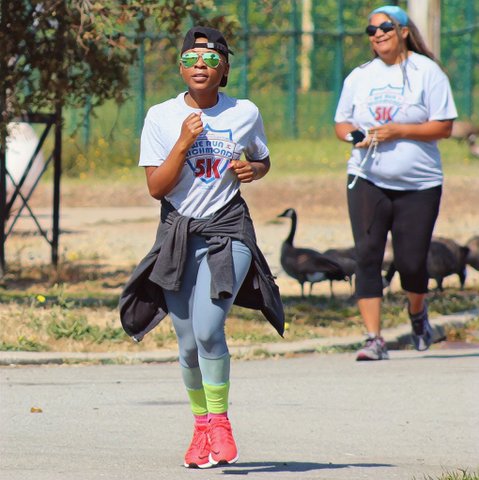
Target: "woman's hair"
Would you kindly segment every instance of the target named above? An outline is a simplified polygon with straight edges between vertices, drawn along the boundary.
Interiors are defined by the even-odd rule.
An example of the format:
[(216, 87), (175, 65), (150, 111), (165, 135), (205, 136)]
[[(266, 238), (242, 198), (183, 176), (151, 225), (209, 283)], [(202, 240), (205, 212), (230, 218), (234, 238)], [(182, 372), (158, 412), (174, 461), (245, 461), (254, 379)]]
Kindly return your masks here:
[(401, 36), (400, 37), (401, 43), (404, 44), (407, 50), (415, 52), (424, 55), (437, 62), (437, 60), (431, 50), (426, 46), (425, 42), (418, 29), (414, 22), (409, 18), (407, 28), (409, 29), (409, 33), (404, 42)]

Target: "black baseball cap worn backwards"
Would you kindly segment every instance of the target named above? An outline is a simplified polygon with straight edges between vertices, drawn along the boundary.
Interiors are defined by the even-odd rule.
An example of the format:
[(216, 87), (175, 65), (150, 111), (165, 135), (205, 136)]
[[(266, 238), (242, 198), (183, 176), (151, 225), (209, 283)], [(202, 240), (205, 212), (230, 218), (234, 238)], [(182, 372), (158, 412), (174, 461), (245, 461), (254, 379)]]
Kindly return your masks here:
[[(181, 50), (181, 54), (188, 50), (195, 48), (206, 48), (215, 50), (224, 55), (228, 63), (228, 55), (233, 53), (229, 48), (225, 39), (221, 32), (211, 27), (195, 26), (188, 31), (185, 36)], [(228, 77), (224, 76), (219, 86), (226, 86)], [(197, 42), (196, 39), (201, 37), (206, 38), (209, 42)]]

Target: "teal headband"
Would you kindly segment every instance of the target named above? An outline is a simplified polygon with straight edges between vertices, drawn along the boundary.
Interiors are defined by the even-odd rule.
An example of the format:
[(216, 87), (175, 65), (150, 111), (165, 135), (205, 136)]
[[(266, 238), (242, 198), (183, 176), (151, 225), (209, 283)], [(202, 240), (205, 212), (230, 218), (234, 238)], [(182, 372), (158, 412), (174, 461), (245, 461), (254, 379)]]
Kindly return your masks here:
[(375, 14), (382, 13), (386, 14), (396, 20), (400, 25), (404, 26), (408, 25), (408, 15), (404, 10), (397, 6), (392, 6), (388, 5), (386, 6), (380, 7), (372, 11), (368, 18)]

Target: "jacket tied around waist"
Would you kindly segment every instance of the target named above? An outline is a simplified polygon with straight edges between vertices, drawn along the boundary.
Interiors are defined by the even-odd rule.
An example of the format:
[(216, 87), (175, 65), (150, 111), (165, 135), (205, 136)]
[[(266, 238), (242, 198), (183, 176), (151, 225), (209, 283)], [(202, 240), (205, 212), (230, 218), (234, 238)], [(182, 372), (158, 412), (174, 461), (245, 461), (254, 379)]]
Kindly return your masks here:
[(161, 321), (169, 313), (162, 290), (180, 290), (188, 245), (188, 238), (192, 235), (200, 235), (205, 237), (208, 245), (207, 260), (211, 273), (210, 295), (212, 299), (230, 298), (233, 290), (233, 266), (231, 242), (236, 239), (242, 242), (252, 251), (252, 261), (246, 277), (234, 301), (235, 305), (260, 311), (282, 337), (284, 330), (284, 311), (279, 290), (267, 262), (257, 244), (253, 223), (244, 200), (239, 192), (233, 199), (210, 217), (205, 219), (197, 219), (180, 215), (168, 201), (162, 199), (161, 208), (161, 218), (154, 244), (150, 251), (138, 264), (124, 288), (119, 301), (120, 319), (125, 332), (138, 342)]

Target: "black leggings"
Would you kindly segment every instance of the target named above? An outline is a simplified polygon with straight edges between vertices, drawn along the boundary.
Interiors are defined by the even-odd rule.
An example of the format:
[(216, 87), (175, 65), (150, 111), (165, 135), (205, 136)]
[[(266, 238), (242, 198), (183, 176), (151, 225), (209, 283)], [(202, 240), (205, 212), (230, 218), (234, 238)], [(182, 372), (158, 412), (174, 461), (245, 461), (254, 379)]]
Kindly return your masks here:
[[(409, 292), (421, 294), (428, 292), (427, 256), (436, 219), (438, 214), (442, 190), (441, 186), (423, 190), (398, 191), (380, 188), (365, 179), (358, 178), (356, 185), (347, 191), (349, 213), (357, 257), (356, 280), (356, 298), (374, 298), (382, 296), (383, 288), (381, 270), (388, 232), (391, 231), (395, 266), (400, 275), (402, 289)], [(348, 184), (353, 180), (353, 176), (349, 176)]]

